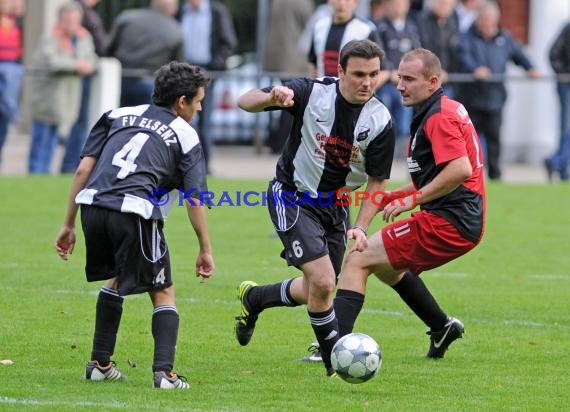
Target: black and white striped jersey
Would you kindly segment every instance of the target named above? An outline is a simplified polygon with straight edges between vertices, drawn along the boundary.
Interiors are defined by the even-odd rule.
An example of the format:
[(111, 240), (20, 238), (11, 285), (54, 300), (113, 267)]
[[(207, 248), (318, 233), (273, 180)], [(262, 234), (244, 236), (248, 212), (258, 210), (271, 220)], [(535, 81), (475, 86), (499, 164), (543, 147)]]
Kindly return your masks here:
[[(146, 219), (163, 219), (179, 197), (178, 189), (197, 193), (207, 191), (205, 165), (202, 151), (196, 131), (183, 119), (166, 108), (152, 105), (117, 108), (105, 113), (91, 130), (81, 156), (93, 156), (97, 158), (97, 163), (84, 189), (80, 191), (76, 197), (76, 203), (92, 205), (127, 213), (135, 213)], [(160, 207), (161, 201), (153, 196), (162, 191), (166, 193), (172, 190), (176, 198), (171, 200), (168, 207)]]
[(295, 79), (285, 85), (294, 90), (294, 106), (287, 109), (295, 118), (282, 154), (277, 164), (276, 177), (288, 187), (301, 192), (307, 192), (312, 198), (325, 197), (341, 188), (354, 190), (364, 184), (369, 176), (384, 179), (389, 179), (393, 159), (395, 140), (390, 112), (375, 96), (362, 105), (351, 104), (342, 97), (339, 90), (339, 79), (326, 77), (321, 79)]

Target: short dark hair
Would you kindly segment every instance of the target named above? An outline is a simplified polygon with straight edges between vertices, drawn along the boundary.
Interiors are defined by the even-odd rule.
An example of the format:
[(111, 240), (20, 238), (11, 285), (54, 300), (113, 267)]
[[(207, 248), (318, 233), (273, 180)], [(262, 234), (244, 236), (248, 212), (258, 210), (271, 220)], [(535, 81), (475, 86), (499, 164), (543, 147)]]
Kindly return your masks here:
[(152, 96), (152, 100), (155, 105), (168, 107), (175, 103), (179, 97), (184, 96), (189, 100), (193, 99), (197, 94), (200, 87), (207, 87), (210, 81), (210, 76), (206, 69), (183, 62), (173, 61), (164, 65), (155, 72), (154, 91)]
[(439, 59), (436, 54), (431, 51), (424, 48), (416, 48), (418, 49), (413, 49), (407, 52), (402, 56), (401, 61), (405, 61), (409, 60), (418, 59), (422, 61), (424, 67), (422, 73), (425, 79), (429, 79), (432, 75), (436, 75), (437, 77), (441, 77), (442, 73), (442, 68), (441, 63)]
[(340, 54), (339, 62), (343, 70), (346, 70), (348, 59), (351, 57), (357, 57), (367, 59), (379, 58), (381, 64), (385, 54), (378, 44), (370, 40), (366, 39), (367, 40), (354, 40), (349, 42), (341, 49)]

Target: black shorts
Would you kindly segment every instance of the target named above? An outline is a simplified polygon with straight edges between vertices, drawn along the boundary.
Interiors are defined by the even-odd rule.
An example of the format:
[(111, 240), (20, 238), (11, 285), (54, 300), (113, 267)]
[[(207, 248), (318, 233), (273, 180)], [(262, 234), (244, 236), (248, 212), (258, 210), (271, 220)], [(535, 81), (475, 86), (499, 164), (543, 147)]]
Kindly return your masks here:
[(163, 231), (163, 220), (147, 220), (135, 214), (118, 212), (108, 209), (85, 205), (81, 205), (81, 219), (86, 245), (86, 277), (89, 282), (109, 279), (116, 276), (118, 283), (118, 292), (121, 296), (140, 293), (167, 288), (172, 285), (170, 262), (168, 250)]
[(272, 222), (285, 248), (281, 255), (289, 265), (298, 267), (303, 264), (317, 259), (328, 254), (338, 277), (340, 273), (347, 242), (346, 236), (348, 221), (348, 207), (338, 205), (334, 202), (326, 206), (320, 205), (316, 199), (312, 202), (308, 201), (292, 191), (285, 189), (280, 181), (274, 180), (270, 182), (267, 194), (267, 204)]

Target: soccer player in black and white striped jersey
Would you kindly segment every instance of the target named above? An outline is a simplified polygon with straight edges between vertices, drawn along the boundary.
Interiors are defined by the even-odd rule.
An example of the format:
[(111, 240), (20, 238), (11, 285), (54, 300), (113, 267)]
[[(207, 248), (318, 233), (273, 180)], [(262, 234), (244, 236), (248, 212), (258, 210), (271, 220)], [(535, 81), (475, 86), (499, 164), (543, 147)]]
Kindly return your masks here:
[(340, 52), (339, 78), (327, 77), (320, 79), (295, 79), (283, 86), (251, 90), (240, 97), (238, 103), (242, 109), (252, 112), (279, 109), (288, 111), (295, 118), (277, 167), (276, 176), (268, 188), (268, 205), (270, 216), (284, 246), (284, 256), (288, 263), (301, 269), (304, 276), (270, 285), (258, 286), (253, 282), (247, 280), (239, 286), (239, 296), (242, 303), (242, 312), (236, 324), (236, 337), (241, 345), (247, 345), (252, 335), (258, 315), (262, 310), (276, 306), (295, 306), (306, 303), (310, 321), (322, 351), (323, 359), (328, 375), (334, 374), (330, 362), (330, 352), (338, 337), (338, 325), (333, 305), (336, 277), (340, 271), (348, 237), (358, 239), (367, 237), (364, 228), (368, 226), (373, 216), (372, 207), (365, 201), (360, 208), (355, 227), (348, 229), (347, 206), (338, 200), (337, 191), (344, 188), (351, 191), (365, 185), (368, 193), (383, 191), (390, 174), (394, 150), (394, 136), (391, 117), (387, 108), (373, 95), (380, 82), (381, 63), (384, 53), (377, 44), (369, 40), (358, 40), (347, 43)]
[[(88, 281), (106, 280), (97, 300), (95, 329), (91, 359), (86, 368), (85, 377), (89, 380), (124, 380), (125, 376), (116, 369), (111, 359), (122, 314), (123, 295), (148, 292), (153, 305), (152, 330), (155, 345), (153, 367), (155, 387), (163, 389), (187, 389), (191, 386), (181, 377), (172, 372), (178, 331), (179, 320), (172, 283), (169, 254), (162, 228), (166, 210), (162, 206), (168, 191), (177, 189), (198, 194), (206, 190), (206, 174), (204, 158), (197, 134), (189, 123), (199, 110), (209, 78), (204, 69), (184, 63), (172, 62), (157, 70), (152, 104), (118, 108), (105, 113), (96, 124), (88, 137), (73, 181), (64, 223), (56, 239), (56, 251), (66, 261), (75, 247), (75, 221), (80, 204), (82, 225), (86, 246), (86, 276)], [(214, 267), (204, 207), (197, 201), (192, 204), (187, 201), (187, 213), (200, 245), (195, 267), (196, 276), (207, 280), (213, 273)]]

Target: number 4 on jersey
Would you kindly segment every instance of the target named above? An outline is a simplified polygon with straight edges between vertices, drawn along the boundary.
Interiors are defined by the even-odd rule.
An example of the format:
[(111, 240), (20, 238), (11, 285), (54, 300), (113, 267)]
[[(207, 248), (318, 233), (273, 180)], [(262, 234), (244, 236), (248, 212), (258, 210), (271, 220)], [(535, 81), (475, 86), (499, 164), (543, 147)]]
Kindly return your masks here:
[(117, 179), (124, 179), (129, 174), (134, 172), (137, 168), (135, 161), (143, 146), (149, 138), (149, 135), (144, 133), (137, 133), (113, 156), (112, 164), (120, 168), (119, 172), (117, 174)]

